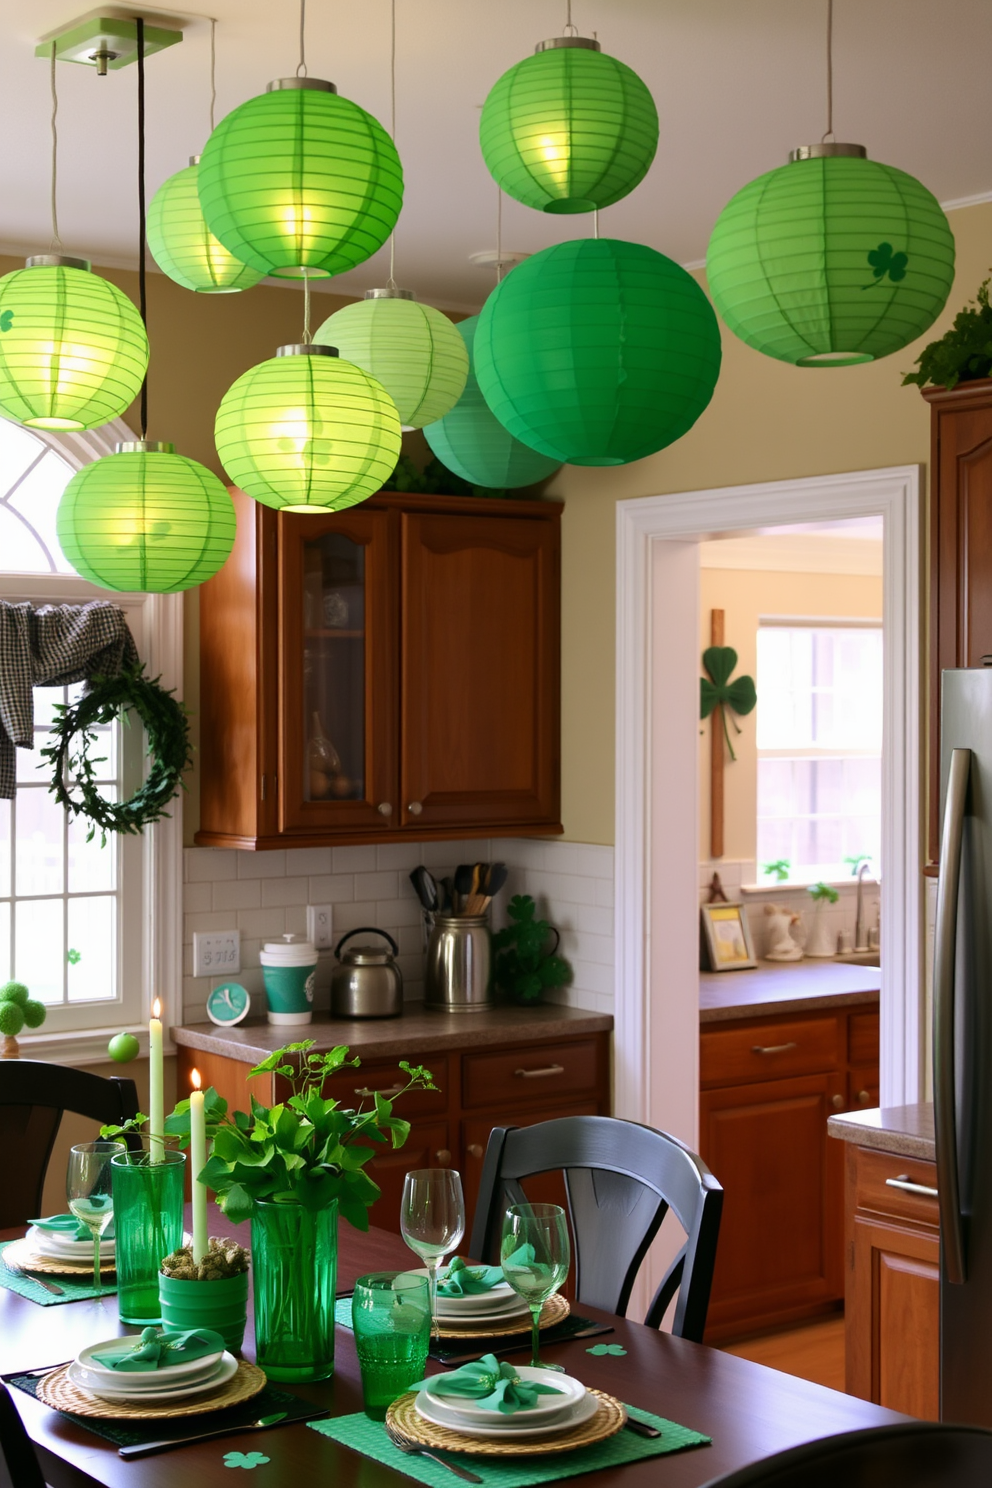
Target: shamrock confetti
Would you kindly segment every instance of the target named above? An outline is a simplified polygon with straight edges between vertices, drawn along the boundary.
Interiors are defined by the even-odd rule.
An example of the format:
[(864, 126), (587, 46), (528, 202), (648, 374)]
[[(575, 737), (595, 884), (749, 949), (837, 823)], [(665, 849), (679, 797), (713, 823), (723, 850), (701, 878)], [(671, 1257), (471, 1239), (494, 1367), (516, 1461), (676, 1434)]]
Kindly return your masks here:
[(225, 1454), (224, 1459), (225, 1466), (232, 1468), (240, 1467), (248, 1470), (267, 1463), (272, 1459), (256, 1450), (246, 1454), (238, 1451), (233, 1451)]
[(891, 282), (896, 283), (905, 278), (908, 261), (908, 255), (903, 252), (894, 252), (891, 243), (881, 242), (876, 249), (869, 251), (867, 258), (873, 270), (873, 282), (861, 288), (866, 289), (882, 282), (887, 274)]
[(627, 1352), (625, 1348), (618, 1344), (598, 1344), (587, 1348), (586, 1352), (595, 1356), (625, 1356)]

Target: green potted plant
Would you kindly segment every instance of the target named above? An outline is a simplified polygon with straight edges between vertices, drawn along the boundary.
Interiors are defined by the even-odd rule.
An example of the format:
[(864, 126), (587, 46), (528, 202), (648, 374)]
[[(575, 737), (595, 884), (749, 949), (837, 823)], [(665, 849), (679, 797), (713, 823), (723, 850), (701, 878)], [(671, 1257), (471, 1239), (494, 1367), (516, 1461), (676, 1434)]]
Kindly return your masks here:
[(836, 948), (835, 938), (831, 933), (824, 911), (826, 905), (838, 903), (839, 893), (831, 886), (821, 881), (807, 888), (815, 907), (814, 922), (805, 949), (806, 957), (826, 959), (834, 956)]
[(989, 301), (989, 278), (979, 286), (975, 302), (970, 302), (956, 316), (950, 329), (939, 339), (928, 344), (917, 359), (917, 370), (904, 375), (903, 385), (914, 384), (922, 388), (930, 385), (952, 389), (960, 382), (989, 377), (992, 373), (992, 308)]
[[(290, 1097), (269, 1107), (252, 1098), (250, 1112), (232, 1111), (212, 1087), (205, 1092), (206, 1132), (214, 1148), (199, 1178), (214, 1191), (219, 1208), (234, 1224), (250, 1218), (257, 1361), (272, 1379), (298, 1382), (329, 1377), (333, 1373), (334, 1321), (338, 1214), (362, 1232), (369, 1228), (368, 1210), (381, 1193), (364, 1169), (377, 1147), (389, 1140), (394, 1149), (402, 1147), (409, 1133), (409, 1123), (393, 1114), (394, 1101), (413, 1089), (436, 1090), (429, 1070), (400, 1061), (407, 1082), (392, 1100), (376, 1091), (370, 1104), (350, 1109), (321, 1093), (324, 1082), (342, 1069), (361, 1065), (343, 1045), (324, 1053), (313, 1053), (314, 1040), (305, 1040), (276, 1051), (249, 1072), (249, 1077), (269, 1073), (288, 1081)], [(190, 1124), (188, 1099), (180, 1102), (165, 1123), (166, 1131), (188, 1144)]]
[(194, 1262), (192, 1245), (183, 1246), (163, 1259), (159, 1279), (159, 1292), (162, 1320), (166, 1328), (183, 1330), (204, 1327), (221, 1334), (229, 1351), (236, 1352), (241, 1349), (246, 1321), (248, 1286), (249, 1252), (233, 1240), (211, 1237), (207, 1254), (199, 1263)]
[[(540, 1001), (545, 990), (566, 985), (572, 974), (570, 964), (556, 952), (561, 939), (559, 933), (547, 920), (536, 918), (536, 903), (530, 895), (516, 895), (510, 901), (506, 911), (511, 922), (494, 936), (494, 979), (497, 987), (509, 1000), (522, 1005), (531, 1005)], [(548, 942), (553, 935), (555, 943), (549, 947)]]
[(45, 1021), (46, 1011), (44, 1004), (31, 998), (28, 987), (19, 981), (8, 981), (0, 990), (0, 1059), (19, 1057), (19, 1047), (16, 1036), (26, 1026), (31, 1029), (37, 1028)]

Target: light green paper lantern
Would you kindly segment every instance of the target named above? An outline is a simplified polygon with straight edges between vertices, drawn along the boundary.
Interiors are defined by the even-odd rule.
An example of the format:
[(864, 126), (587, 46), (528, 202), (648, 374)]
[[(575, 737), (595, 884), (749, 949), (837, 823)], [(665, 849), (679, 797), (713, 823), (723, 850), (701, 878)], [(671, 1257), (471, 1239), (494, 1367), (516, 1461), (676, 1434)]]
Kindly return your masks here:
[(200, 205), (197, 182), (199, 157), (193, 156), (189, 165), (166, 180), (153, 197), (147, 212), (147, 236), (149, 249), (161, 270), (182, 287), (201, 293), (232, 293), (253, 287), (264, 276), (261, 270), (250, 267), (230, 253), (207, 228)]
[(735, 195), (719, 215), (707, 253), (708, 285), (722, 319), (741, 340), (765, 355), (803, 367), (842, 366), (873, 361), (905, 347), (930, 327), (946, 302), (954, 276), (955, 245), (950, 226), (938, 202), (918, 180), (896, 168), (868, 160), (861, 145), (824, 144), (795, 151), (791, 162), (754, 180)]
[(517, 438), (558, 461), (591, 466), (623, 465), (660, 450), (684, 435), (710, 402), (721, 364), (720, 332), (714, 311), (698, 283), (679, 265), (645, 245), (610, 239), (584, 239), (551, 246), (515, 267), (492, 293), (481, 311), (474, 346), (474, 364), (482, 394), (498, 420)]
[(480, 117), (480, 143), (486, 166), (502, 190), (529, 207), (555, 214), (581, 213), (605, 207), (625, 197), (640, 183), (652, 163), (658, 143), (658, 114), (650, 92), (639, 76), (623, 63), (601, 51), (597, 41), (569, 36), (542, 43), (534, 54), (509, 69), (490, 90)]
[(432, 451), (448, 469), (472, 484), (493, 489), (513, 489), (534, 484), (550, 475), (560, 467), (561, 462), (520, 443), (496, 418), (483, 397), (475, 374), (473, 349), (479, 318), (475, 316), (459, 322), (456, 328), (463, 341), (469, 357), (469, 370), (464, 392), (452, 412), (423, 430)]
[(198, 174), (199, 197), (207, 227), (233, 255), (263, 274), (292, 278), (330, 276), (357, 266), (384, 244), (395, 227), (403, 199), (403, 172), (392, 140), (376, 119), (354, 103), (337, 95), (332, 83), (312, 78), (289, 78), (270, 83), (268, 91), (236, 107), (213, 131), (202, 153)]
[(418, 429), (441, 418), (456, 404), (465, 387), (469, 364), (465, 345), (454, 324), (436, 308), (414, 302), (411, 291), (380, 289), (367, 291), (363, 301), (349, 305), (331, 315), (314, 334), (315, 343), (335, 346), (341, 355), (375, 377), (395, 402), (402, 427)]
[(231, 497), (218, 477), (194, 460), (176, 454), (172, 444), (141, 440), (119, 444), (116, 452), (82, 467), (67, 484), (57, 512), (57, 536), (64, 555), (78, 574), (105, 588), (125, 592), (179, 592), (203, 583), (221, 568), (232, 549), (237, 525)]
[(124, 293), (105, 279), (91, 272), (89, 261), (52, 254), (28, 258), (25, 267), (0, 278), (0, 411), (9, 418), (32, 428), (74, 431), (93, 429), (122, 414), (138, 393), (147, 368), (149, 352), (146, 333), (137, 309)]
[(289, 511), (323, 513), (356, 505), (380, 489), (395, 467), (401, 448), (401, 432), (395, 404), (377, 380), (324, 346), (294, 345), (280, 348), (276, 357), (248, 369), (224, 395), (215, 420), (215, 442), (220, 459), (232, 481), (264, 505)]

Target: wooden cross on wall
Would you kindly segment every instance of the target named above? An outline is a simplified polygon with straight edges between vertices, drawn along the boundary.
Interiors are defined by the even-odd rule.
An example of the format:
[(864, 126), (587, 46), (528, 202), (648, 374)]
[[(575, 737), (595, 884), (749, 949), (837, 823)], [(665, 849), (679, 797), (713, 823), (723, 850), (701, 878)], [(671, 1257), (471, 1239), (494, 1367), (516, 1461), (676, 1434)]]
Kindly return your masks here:
[[(754, 709), (757, 700), (755, 687), (752, 677), (743, 676), (730, 680), (738, 659), (736, 651), (724, 644), (724, 610), (712, 609), (711, 614), (711, 645), (703, 652), (703, 664), (706, 675), (701, 680), (701, 719), (712, 718), (711, 745), (711, 858), (722, 857), (724, 850), (724, 773), (726, 753), (736, 760), (728, 727), (728, 712), (742, 716), (749, 714)], [(736, 732), (741, 733), (735, 720), (731, 719)]]
[[(725, 796), (724, 787), (725, 752), (724, 729), (721, 706), (717, 705), (711, 714), (710, 803), (710, 855), (714, 860), (724, 855)], [(725, 612), (721, 609), (711, 609), (711, 646), (723, 647), (725, 643)]]

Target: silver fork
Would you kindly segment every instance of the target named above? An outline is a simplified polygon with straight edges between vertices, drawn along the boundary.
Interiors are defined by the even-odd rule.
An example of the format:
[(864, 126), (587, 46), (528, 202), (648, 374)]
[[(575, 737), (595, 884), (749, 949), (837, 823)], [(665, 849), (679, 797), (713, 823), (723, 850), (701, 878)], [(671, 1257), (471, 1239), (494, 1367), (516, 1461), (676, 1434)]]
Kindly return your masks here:
[(30, 1280), (55, 1295), (64, 1295), (64, 1289), (59, 1286), (44, 1279), (40, 1275), (29, 1274), (21, 1263), (16, 1260), (9, 1259), (4, 1251), (2, 1258), (4, 1266), (14, 1274)]
[(459, 1465), (446, 1460), (429, 1449), (401, 1436), (387, 1423), (387, 1432), (394, 1445), (403, 1453), (423, 1455), (438, 1465), (445, 1468), (465, 1481), (474, 1484), (482, 1484), (484, 1480), (478, 1475)]

